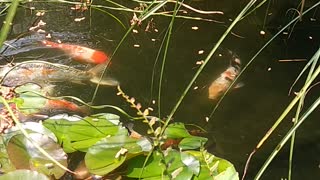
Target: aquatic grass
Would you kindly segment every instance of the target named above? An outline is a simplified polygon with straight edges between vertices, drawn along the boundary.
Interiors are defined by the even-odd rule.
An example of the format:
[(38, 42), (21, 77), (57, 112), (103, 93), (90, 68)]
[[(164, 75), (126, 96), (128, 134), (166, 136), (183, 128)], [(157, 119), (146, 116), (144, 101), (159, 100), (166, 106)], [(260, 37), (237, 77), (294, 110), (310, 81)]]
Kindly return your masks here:
[[(174, 10), (175, 12), (173, 15), (171, 20), (168, 26), (168, 28), (165, 34), (164, 40), (165, 39), (166, 39), (165, 42), (163, 58), (162, 59), (162, 63), (160, 72), (158, 92), (158, 115), (160, 119), (161, 117), (161, 106), (162, 84), (164, 72), (166, 62), (167, 58), (167, 55), (171, 38), (172, 30), (174, 24), (175, 16), (180, 8), (181, 7), (181, 3), (178, 7), (178, 3), (176, 3), (175, 6)], [(159, 54), (160, 52), (163, 49), (159, 49)], [(164, 129), (167, 127), (165, 126), (162, 128)]]
[(7, 38), (8, 34), (10, 30), (11, 25), (12, 27), (12, 22), (16, 13), (17, 7), (18, 9), (19, 1), (20, 0), (13, 0), (9, 7), (8, 12), (6, 16), (5, 20), (1, 29), (0, 36), (0, 48), (1, 48), (4, 42)]
[[(308, 117), (319, 105), (320, 103), (320, 97), (318, 97), (318, 98), (306, 111), (293, 126), (287, 133), (284, 137), (279, 143), (274, 150), (267, 159), (263, 165), (258, 172), (254, 179), (260, 179), (260, 178), (266, 169), (273, 159), (278, 153), (281, 149), (286, 143), (289, 139), (289, 138), (293, 136), (296, 131), (300, 126)], [(291, 178), (291, 173), (290, 175), (288, 178), (292, 179)], [(318, 71), (317, 76), (318, 74), (320, 71)], [(306, 88), (302, 88), (302, 90), (304, 89)]]
[[(295, 130), (292, 134), (290, 146), (288, 171), (288, 180), (291, 180), (292, 170), (292, 163), (294, 147), (295, 139)], [(314, 72), (316, 66), (320, 56), (320, 53), (316, 53), (311, 59), (310, 62), (313, 62), (311, 67), (310, 68), (308, 75), (306, 79), (305, 84), (309, 81), (311, 77)], [(302, 109), (304, 103), (304, 99), (306, 95), (307, 94), (309, 89), (307, 89), (303, 92), (303, 95), (300, 100), (297, 108), (295, 117), (293, 123), (294, 121), (294, 126), (297, 122), (298, 123), (299, 116)]]
[(28, 132), (24, 129), (19, 121), (13, 112), (7, 101), (1, 96), (0, 95), (0, 99), (1, 103), (3, 103), (5, 107), (8, 111), (10, 115), (15, 123), (15, 124), (22, 133), (36, 149), (40, 152), (51, 161), (62, 169), (70, 173), (74, 174), (74, 172), (70, 170), (66, 167), (60, 163), (56, 160), (42, 148), (29, 136)]
[[(249, 163), (252, 157), (255, 153), (264, 143), (272, 133), (287, 115), (291, 110), (297, 102), (298, 102), (302, 95), (298, 93), (297, 95), (287, 107), (274, 124), (267, 132), (264, 137), (260, 140), (258, 144), (255, 148), (250, 154), (248, 158), (245, 166), (243, 175), (242, 179), (244, 179), (247, 170), (249, 165)], [(262, 51), (263, 50), (283, 31), (293, 23), (299, 20), (299, 16), (292, 20), (274, 35), (270, 40), (266, 42), (264, 46), (253, 56), (235, 79), (234, 81), (218, 102), (213, 111), (211, 114), (212, 115), (215, 111), (220, 103), (222, 99), (227, 93), (241, 75), (254, 60)], [(302, 15), (306, 14), (307, 13), (316, 7), (320, 5), (320, 1), (311, 7), (304, 11)], [(311, 82), (309, 80), (308, 82), (305, 86), (305, 87), (309, 87)], [(314, 78), (317, 76), (312, 76), (309, 78)], [(302, 74), (300, 72), (299, 76), (300, 78)], [(311, 63), (306, 64), (310, 66)], [(306, 70), (306, 68), (303, 69)]]

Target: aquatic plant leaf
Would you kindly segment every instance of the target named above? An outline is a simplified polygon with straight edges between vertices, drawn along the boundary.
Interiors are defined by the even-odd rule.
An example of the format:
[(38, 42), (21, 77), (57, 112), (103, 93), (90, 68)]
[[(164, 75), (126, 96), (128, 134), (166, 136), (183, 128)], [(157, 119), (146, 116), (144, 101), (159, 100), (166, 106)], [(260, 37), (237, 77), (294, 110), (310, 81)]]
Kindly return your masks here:
[(168, 138), (182, 138), (189, 137), (191, 136), (188, 131), (185, 127), (183, 123), (171, 123), (173, 124), (169, 124), (165, 131), (165, 133), (164, 133), (167, 137)]
[(24, 85), (23, 85), (16, 88), (15, 91), (15, 92), (19, 94), (19, 98), (15, 98), (15, 103), (16, 101), (17, 106), (22, 113), (29, 114), (37, 113), (41, 110), (40, 109), (44, 107), (48, 100), (47, 98), (41, 96), (41, 95), (45, 96), (47, 93), (47, 91), (43, 89), (39, 85), (31, 83), (29, 83)]
[[(145, 156), (138, 156), (131, 159), (127, 161), (128, 166), (127, 171), (127, 176), (131, 178), (139, 178), (139, 177), (144, 179), (166, 179), (166, 178), (170, 179), (169, 177), (165, 175), (165, 170), (169, 173), (171, 174), (178, 169), (182, 167), (184, 169), (177, 175), (177, 179), (178, 177), (182, 177), (182, 179), (189, 179), (193, 176), (193, 172), (189, 168), (185, 166), (181, 159), (181, 155), (179, 151), (172, 149), (167, 149), (165, 154), (164, 160), (165, 164), (164, 164), (162, 159), (163, 157), (160, 152), (156, 151), (152, 152), (152, 154), (148, 160), (145, 167), (143, 168), (143, 165), (146, 158)], [(140, 174), (142, 170), (144, 171), (143, 172), (140, 177)], [(167, 165), (167, 170), (166, 168)]]
[[(55, 142), (57, 142), (58, 141), (54, 133), (53, 133), (48, 129), (40, 123), (32, 122), (25, 122), (21, 124), (23, 129), (28, 130), (26, 131), (31, 132), (38, 133), (46, 135)], [(6, 142), (11, 139), (14, 135), (21, 134), (22, 134), (21, 130), (17, 127), (15, 126), (11, 128), (9, 128), (7, 133), (3, 135), (5, 142)]]
[(78, 121), (69, 121), (63, 118), (61, 119), (50, 119), (46, 120), (43, 124), (49, 129), (57, 136), (59, 143), (63, 144), (64, 150), (69, 153), (73, 152), (77, 150), (86, 152), (88, 149), (90, 147), (103, 138), (108, 136), (121, 135), (127, 135), (128, 133), (127, 129), (122, 126), (119, 120), (119, 116), (112, 114), (98, 114), (86, 117)]
[(3, 138), (0, 138), (0, 157), (1, 171), (6, 173), (7, 172), (15, 170), (15, 169), (14, 165), (10, 162), (8, 154), (6, 148)]
[(122, 134), (123, 135), (118, 135), (104, 138), (97, 142), (96, 144), (89, 148), (87, 153), (85, 157), (85, 162), (88, 169), (91, 173), (99, 175), (105, 175), (112, 171), (121, 165), (125, 160), (129, 154), (137, 154), (142, 152), (142, 149), (138, 142), (141, 141), (127, 136)]
[(194, 136), (190, 136), (190, 137), (183, 138), (180, 142), (178, 146), (179, 148), (183, 150), (187, 150), (196, 149), (201, 147), (207, 142), (207, 138), (203, 137)]
[[(10, 160), (14, 165), (18, 169), (29, 169), (36, 170), (49, 176), (53, 175), (57, 180), (66, 172), (64, 170), (54, 164), (45, 156), (22, 134), (19, 134), (12, 137), (9, 142), (7, 148), (8, 155)], [(47, 136), (42, 134), (36, 133), (29, 133), (30, 138), (46, 151), (47, 153), (60, 163), (65, 166), (67, 166), (67, 156), (60, 146), (60, 145), (55, 142)]]
[(0, 180), (49, 180), (49, 178), (47, 176), (36, 171), (26, 170), (17, 170), (10, 172), (6, 174), (0, 176)]
[(195, 157), (200, 161), (200, 166), (201, 166), (200, 170), (199, 175), (194, 177), (194, 179), (200, 180), (205, 179), (211, 179), (226, 180), (224, 179), (233, 180), (239, 180), (238, 172), (237, 172), (232, 164), (228, 161), (224, 159), (215, 156), (211, 154), (206, 151), (185, 151), (185, 153), (189, 153)]
[(183, 152), (181, 152), (181, 159), (182, 161), (188, 169), (190, 169), (193, 174), (197, 176), (198, 176), (198, 175), (200, 171), (200, 163), (198, 159), (196, 159), (193, 155)]

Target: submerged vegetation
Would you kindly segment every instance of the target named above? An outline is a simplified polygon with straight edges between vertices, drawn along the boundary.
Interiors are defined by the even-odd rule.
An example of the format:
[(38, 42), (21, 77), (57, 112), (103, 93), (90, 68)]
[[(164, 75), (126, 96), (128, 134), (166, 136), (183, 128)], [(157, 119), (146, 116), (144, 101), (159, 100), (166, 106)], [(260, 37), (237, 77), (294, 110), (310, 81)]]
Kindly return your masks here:
[[(210, 50), (204, 59), (197, 62), (198, 68), (187, 84), (182, 87), (181, 95), (171, 99), (176, 101), (172, 108), (163, 106), (168, 99), (164, 96), (167, 67), (170, 63), (170, 49), (175, 40), (174, 35), (179, 19), (208, 23), (222, 23), (211, 16), (214, 15), (223, 15), (224, 11), (212, 10), (201, 10), (192, 6), (193, 1), (176, 1), (172, 0), (154, 1), (142, 1), (134, 0), (124, 3), (117, 1), (68, 1), (64, 0), (40, 1), (24, 1), (14, 0), (1, 3), (1, 15), (6, 15), (0, 34), (0, 43), (3, 65), (0, 70), (1, 83), (0, 96), (1, 105), (0, 116), (1, 147), (0, 149), (1, 179), (78, 179), (203, 179), (234, 180), (239, 179), (239, 174), (232, 162), (214, 155), (208, 148), (211, 139), (205, 136), (207, 130), (195, 124), (184, 124), (182, 119), (173, 118), (192, 88), (219, 49), (229, 34), (239, 37), (233, 30), (237, 24), (267, 5), (267, 13), (271, 2), (250, 0), (228, 25), (223, 25), (224, 31), (220, 37), (210, 45)], [(109, 75), (120, 48), (126, 45), (126, 40), (133, 33), (138, 33), (137, 27), (146, 31), (159, 31), (155, 26), (154, 17), (166, 17), (166, 27), (159, 39), (151, 40), (161, 42), (155, 58), (152, 74), (151, 89), (152, 103), (156, 108), (148, 107), (135, 98), (128, 95), (120, 82)], [(93, 11), (97, 11), (110, 18), (120, 27), (124, 34), (115, 45), (112, 54), (108, 55), (101, 51), (78, 45), (77, 42), (65, 43), (60, 41), (61, 36), (53, 31), (47, 32), (42, 28), (47, 25), (41, 18), (51, 11), (54, 5), (70, 8), (76, 14), (81, 14), (73, 22), (90, 21), (88, 26), (92, 27), (91, 16)], [(318, 61), (320, 54), (320, 48), (308, 62), (294, 83), (300, 82), (303, 75), (309, 71), (304, 84), (292, 101), (250, 154), (242, 174), (242, 179), (246, 178), (251, 159), (283, 120), (296, 107), (293, 125), (282, 139), (255, 176), (259, 180), (270, 163), (285, 144), (291, 138), (288, 179), (292, 178), (292, 163), (296, 131), (301, 125), (318, 106), (320, 102), (319, 97), (307, 108), (303, 107), (304, 100), (320, 72)], [(231, 52), (232, 60), (228, 63), (228, 68), (221, 73), (209, 88), (217, 94), (210, 95), (215, 105), (210, 115), (206, 117), (206, 123), (211, 123), (214, 114), (228, 92), (233, 88), (241, 87), (237, 81), (261, 52), (289, 27), (292, 33), (297, 22), (302, 20), (303, 16), (319, 6), (320, 2), (304, 7), (306, 1), (302, 0), (296, 17), (275, 33), (245, 65), (236, 54)], [(26, 33), (21, 34), (12, 41), (6, 41), (18, 9), (28, 9), (36, 18)], [(15, 55), (32, 50), (32, 48), (62, 53), (60, 49), (69, 57), (80, 62), (65, 63), (59, 59), (59, 63), (47, 62), (46, 57), (38, 56), (39, 60), (28, 60), (27, 56), (16, 62)], [(107, 87), (117, 91), (112, 95), (125, 102), (125, 107), (107, 104), (99, 105), (100, 100), (99, 92)], [(80, 91), (85, 86), (95, 89), (88, 101), (78, 97), (78, 94), (66, 95), (62, 87), (67, 87), (71, 81), (73, 88)], [(38, 43), (36, 47), (28, 47), (25, 51), (23, 46), (15, 48), (12, 44), (28, 35), (35, 35), (31, 40)], [(130, 18), (121, 18), (115, 12), (130, 14)], [(18, 53), (10, 53), (9, 48), (15, 49)], [(57, 38), (57, 43), (45, 39)], [(134, 45), (135, 49), (140, 47), (139, 43)], [(260, 30), (261, 36), (266, 32)], [(74, 40), (80, 39), (76, 34)], [(193, 30), (199, 28), (194, 25)]]

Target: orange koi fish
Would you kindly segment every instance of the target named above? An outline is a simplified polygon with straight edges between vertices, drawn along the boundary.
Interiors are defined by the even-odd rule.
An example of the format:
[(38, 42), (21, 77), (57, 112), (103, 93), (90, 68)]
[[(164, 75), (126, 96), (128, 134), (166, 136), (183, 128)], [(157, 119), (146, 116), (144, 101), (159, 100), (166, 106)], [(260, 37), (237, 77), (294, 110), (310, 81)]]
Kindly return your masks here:
[(63, 113), (69, 113), (85, 116), (90, 114), (89, 109), (87, 106), (79, 106), (73, 102), (61, 99), (48, 99), (44, 107), (40, 110), (40, 114), (44, 114), (53, 115)]
[(81, 70), (64, 65), (55, 63), (51, 63), (44, 61), (24, 61), (26, 62), (18, 63), (14, 64), (13, 66), (9, 64), (5, 65), (0, 68), (0, 85), (8, 86), (9, 87), (13, 87), (26, 84), (27, 83), (35, 83), (44, 87), (49, 84), (59, 82), (69, 82), (81, 84), (85, 84), (86, 82), (90, 82), (103, 85), (110, 86), (117, 86), (119, 83), (115, 80), (109, 77), (103, 77), (100, 82), (100, 77), (104, 68), (104, 64), (99, 64), (87, 71)]
[[(210, 88), (209, 86), (208, 98), (214, 100), (218, 99), (220, 96), (224, 94), (226, 90), (230, 87), (232, 83), (239, 74), (241, 70), (241, 62), (239, 58), (235, 55), (233, 55), (231, 62), (229, 66), (225, 71), (221, 73), (219, 77), (211, 83)], [(239, 83), (233, 88), (239, 88), (243, 86), (243, 83)]]
[(104, 52), (92, 49), (87, 47), (76, 45), (69, 44), (57, 43), (45, 40), (43, 40), (42, 43), (43, 44), (46, 46), (59, 49), (63, 51), (74, 59), (83, 63), (100, 64), (104, 63), (108, 61), (108, 57)]

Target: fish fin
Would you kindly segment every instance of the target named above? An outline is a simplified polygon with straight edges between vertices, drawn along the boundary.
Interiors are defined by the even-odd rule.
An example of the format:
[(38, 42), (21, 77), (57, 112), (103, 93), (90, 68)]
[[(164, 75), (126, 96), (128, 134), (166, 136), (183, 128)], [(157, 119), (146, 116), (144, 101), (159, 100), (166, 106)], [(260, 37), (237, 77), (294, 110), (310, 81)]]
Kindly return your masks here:
[(100, 77), (94, 76), (94, 77), (90, 79), (90, 81), (96, 84), (98, 84), (108, 86), (118, 86), (120, 84), (116, 79), (109, 77), (103, 77), (100, 82)]
[(100, 78), (102, 74), (104, 69), (106, 66), (106, 64), (99, 64), (89, 70), (88, 72), (92, 74), (92, 79), (91, 77), (90, 81), (96, 84), (98, 84), (108, 86), (115, 86), (119, 85), (119, 83), (116, 79), (109, 77), (102, 77), (102, 79)]
[(242, 82), (241, 82), (237, 84), (232, 88), (237, 89), (243, 87), (245, 84)]

